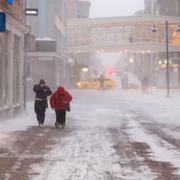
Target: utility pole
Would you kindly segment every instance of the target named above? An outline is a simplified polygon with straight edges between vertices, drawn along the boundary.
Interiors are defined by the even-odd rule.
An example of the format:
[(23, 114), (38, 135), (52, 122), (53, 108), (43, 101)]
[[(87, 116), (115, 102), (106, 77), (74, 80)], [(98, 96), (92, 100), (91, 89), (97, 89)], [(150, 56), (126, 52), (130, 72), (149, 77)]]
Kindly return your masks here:
[(167, 97), (171, 96), (170, 95), (170, 86), (169, 71), (169, 41), (168, 28), (169, 30), (168, 26), (168, 22), (166, 19), (166, 58), (167, 62), (166, 65), (166, 69), (167, 83)]

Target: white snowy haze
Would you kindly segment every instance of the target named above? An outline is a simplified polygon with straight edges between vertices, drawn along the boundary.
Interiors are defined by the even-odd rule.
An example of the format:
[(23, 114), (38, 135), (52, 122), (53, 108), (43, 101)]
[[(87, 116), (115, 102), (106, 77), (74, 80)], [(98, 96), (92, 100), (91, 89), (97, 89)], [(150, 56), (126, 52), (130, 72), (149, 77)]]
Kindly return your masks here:
[[(99, 0), (90, 0), (91, 4), (90, 9), (90, 17), (93, 18), (109, 17), (122, 16), (131, 16), (136, 12), (144, 9), (144, 0)], [(118, 67), (116, 66), (119, 64), (123, 65), (119, 68), (124, 69), (124, 65), (125, 58), (127, 61), (127, 59), (125, 54), (120, 54), (116, 52), (110, 51), (112, 52), (107, 52), (99, 54), (98, 52), (96, 55), (98, 58), (102, 63), (102, 70), (99, 71), (106, 71), (108, 67), (109, 68), (113, 68), (115, 70), (112, 72), (115, 72)], [(115, 78), (117, 83), (118, 79), (114, 77)]]
[(144, 0), (90, 0), (91, 4), (90, 15), (92, 17), (106, 17), (123, 16), (128, 16), (133, 15), (136, 11), (145, 9), (144, 8)]
[[(33, 79), (32, 86), (39, 81), (40, 76), (46, 80), (48, 86), (54, 86), (53, 92), (60, 86), (64, 86), (66, 90), (62, 93), (57, 92), (52, 96), (57, 100), (53, 104), (51, 96), (47, 97), (47, 102), (44, 107), (46, 111), (41, 110), (45, 98), (36, 97), (32, 87), (26, 86), (33, 97), (27, 100), (26, 107), (16, 116), (5, 119), (0, 121), (0, 180), (119, 180), (180, 180), (180, 84), (174, 89), (170, 86), (170, 96), (167, 96), (166, 79), (166, 71), (160, 71), (164, 68), (157, 67), (154, 56), (152, 55), (153, 62), (151, 65), (156, 67), (151, 71), (147, 62), (147, 66), (143, 60), (151, 53), (146, 54), (142, 52), (142, 56), (136, 56), (127, 49), (122, 50), (112, 51), (105, 39), (104, 43), (106, 48), (99, 50), (90, 46), (90, 50), (96, 49), (93, 53), (89, 52), (83, 53), (83, 48), (73, 53), (71, 58), (69, 54), (51, 53), (61, 58), (51, 58), (51, 62), (48, 58), (38, 57), (40, 62), (48, 62), (47, 69), (43, 66), (38, 67), (38, 79)], [(144, 5), (144, 0), (90, 0), (91, 4), (90, 17), (101, 17), (129, 16), (134, 14), (137, 10), (142, 10)], [(171, 79), (176, 76), (179, 82), (180, 74), (177, 66), (174, 72), (172, 64), (170, 74), (174, 73)], [(151, 76), (152, 82), (141, 83), (145, 73)], [(7, 104), (13, 100), (13, 90), (12, 88)], [(45, 118), (44, 125), (37, 121), (40, 116)], [(68, 102), (67, 91), (72, 97), (72, 101)], [(166, 85), (163, 87), (158, 86), (157, 80)], [(66, 106), (69, 102), (71, 110), (66, 112)], [(116, 82), (114, 86), (106, 86), (105, 83), (112, 83)], [(12, 63), (16, 57), (8, 55)], [(40, 88), (40, 93), (47, 92), (47, 89)], [(39, 105), (35, 114), (34, 103)], [(32, 75), (37, 65), (32, 65)], [(16, 108), (21, 105), (13, 103), (12, 106)], [(90, 32), (86, 28), (78, 29)], [(108, 68), (112, 68), (112, 72), (108, 73)], [(65, 18), (60, 19), (63, 25)], [(97, 43), (99, 38), (94, 38)], [(38, 0), (43, 4), (44, 0)], [(143, 65), (147, 68), (143, 71)], [(46, 0), (50, 3), (54, 1)], [(87, 39), (91, 39), (88, 34)], [(14, 86), (11, 81), (10, 86)], [(49, 40), (49, 37), (43, 40)], [(13, 66), (9, 68), (14, 70)], [(66, 2), (64, 0), (58, 2)], [(59, 39), (63, 39), (61, 35)], [(54, 64), (50, 64), (53, 60)], [(105, 75), (103, 79), (102, 73)], [(4, 109), (8, 109), (5, 105)], [(42, 30), (45, 30), (42, 25)]]
[[(129, 92), (116, 90), (103, 92), (88, 90), (83, 91), (77, 90), (71, 90), (70, 92), (73, 96), (73, 100), (71, 104), (72, 111), (67, 114), (67, 125), (65, 129), (54, 129), (55, 115), (54, 111), (49, 108), (46, 113), (46, 118), (44, 128), (38, 128), (33, 108), (33, 103), (29, 103), (27, 107), (27, 115), (16, 119), (11, 119), (0, 124), (0, 144), (3, 149), (7, 149), (6, 153), (1, 155), (5, 159), (9, 150), (11, 153), (11, 157), (18, 157), (17, 162), (12, 168), (22, 167), (23, 161), (33, 160), (35, 162), (25, 171), (28, 171), (28, 179), (37, 180), (96, 180), (100, 179), (105, 180), (110, 179), (117, 180), (121, 179), (128, 180), (151, 180), (158, 179), (159, 176), (168, 176), (173, 179), (179, 179), (180, 175), (180, 152), (178, 146), (180, 134), (179, 130), (180, 124), (179, 117), (180, 119), (180, 94), (177, 90), (172, 92), (172, 98), (168, 98), (164, 97), (165, 91), (160, 90), (147, 95), (140, 92), (134, 91)], [(19, 144), (24, 138), (13, 134), (18, 131), (22, 131), (26, 135), (32, 136), (31, 131), (35, 134), (35, 139), (30, 139), (26, 150), (19, 154), (19, 146), (16, 146), (16, 142), (19, 138)], [(44, 144), (42, 147), (43, 151), (35, 151), (31, 152), (31, 149), (37, 141)], [(6, 174), (9, 178), (14, 171), (8, 171)], [(161, 172), (161, 168), (165, 168), (167, 172)], [(38, 144), (34, 149), (38, 149)], [(45, 135), (46, 139), (42, 139)], [(20, 172), (16, 169), (16, 173)], [(31, 130), (27, 131), (28, 127)], [(27, 144), (24, 143), (23, 147)]]

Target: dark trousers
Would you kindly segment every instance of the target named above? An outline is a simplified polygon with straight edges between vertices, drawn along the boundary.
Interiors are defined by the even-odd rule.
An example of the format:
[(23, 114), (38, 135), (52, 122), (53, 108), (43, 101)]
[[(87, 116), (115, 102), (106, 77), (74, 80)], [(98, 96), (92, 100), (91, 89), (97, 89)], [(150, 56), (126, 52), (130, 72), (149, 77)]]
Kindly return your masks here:
[(40, 124), (44, 124), (45, 117), (45, 113), (47, 106), (47, 101), (41, 100), (43, 101), (35, 101), (34, 108), (36, 114), (37, 120), (39, 123)]
[(60, 110), (55, 110), (56, 116), (56, 122), (57, 122), (62, 125), (65, 124), (66, 118), (66, 111)]
[(104, 89), (104, 82), (100, 82), (100, 89), (104, 91), (105, 87)]

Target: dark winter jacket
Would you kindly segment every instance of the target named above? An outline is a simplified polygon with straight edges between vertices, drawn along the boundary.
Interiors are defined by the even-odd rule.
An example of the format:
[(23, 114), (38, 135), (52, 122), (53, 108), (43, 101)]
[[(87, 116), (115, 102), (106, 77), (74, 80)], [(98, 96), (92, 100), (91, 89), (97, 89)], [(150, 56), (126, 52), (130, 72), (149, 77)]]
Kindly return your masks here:
[(33, 89), (36, 95), (36, 99), (39, 100), (47, 100), (47, 97), (51, 95), (52, 93), (52, 92), (48, 86), (44, 85), (45, 86), (41, 86), (38, 84), (36, 85), (34, 85)]
[(72, 100), (72, 97), (69, 92), (66, 91), (63, 87), (59, 87), (56, 92), (54, 92), (50, 99), (50, 104), (52, 109), (66, 111), (66, 107), (68, 103)]

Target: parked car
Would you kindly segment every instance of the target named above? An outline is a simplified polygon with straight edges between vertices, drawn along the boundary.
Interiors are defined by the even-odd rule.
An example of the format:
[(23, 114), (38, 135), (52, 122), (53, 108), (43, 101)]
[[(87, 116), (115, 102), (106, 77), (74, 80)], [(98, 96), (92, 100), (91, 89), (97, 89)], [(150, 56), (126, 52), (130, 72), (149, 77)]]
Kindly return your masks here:
[[(77, 83), (76, 85), (78, 89), (100, 89), (100, 82), (98, 78), (94, 78), (94, 79), (83, 80), (78, 82)], [(105, 78), (104, 84), (104, 88), (107, 90), (108, 89), (113, 89), (117, 86), (116, 85), (115, 81), (111, 79)]]

